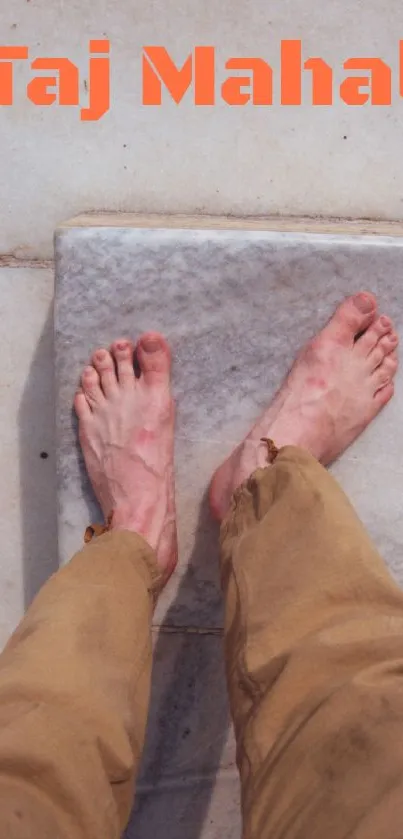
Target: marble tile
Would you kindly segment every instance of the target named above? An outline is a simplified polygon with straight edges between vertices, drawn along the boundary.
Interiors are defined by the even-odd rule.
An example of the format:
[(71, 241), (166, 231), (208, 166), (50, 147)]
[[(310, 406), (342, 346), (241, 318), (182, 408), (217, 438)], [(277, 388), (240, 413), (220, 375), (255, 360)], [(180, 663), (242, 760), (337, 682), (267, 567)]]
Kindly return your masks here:
[[(144, 329), (155, 328), (165, 331), (172, 345), (174, 358), (174, 389), (178, 404), (177, 445), (177, 486), (181, 557), (179, 572), (162, 597), (155, 622), (194, 626), (222, 626), (222, 608), (217, 569), (217, 533), (208, 514), (205, 495), (212, 472), (248, 428), (276, 390), (300, 345), (323, 325), (338, 301), (351, 292), (367, 287), (379, 296), (381, 307), (393, 316), (399, 329), (403, 326), (401, 279), (403, 264), (403, 239), (254, 232), (73, 227), (60, 230), (57, 239), (56, 363), (57, 375), (59, 526), (61, 557), (64, 562), (80, 544), (82, 529), (97, 513), (78, 452), (71, 404), (79, 373), (93, 349), (123, 333), (136, 338)], [(347, 455), (355, 464), (351, 472), (341, 473), (347, 491), (352, 477), (356, 486), (361, 479), (378, 510), (378, 537), (384, 541), (394, 521), (389, 501), (403, 489), (403, 437), (395, 431), (403, 424), (400, 376), (394, 408), (386, 410)], [(386, 469), (377, 472), (377, 482), (367, 482), (379, 461), (393, 469), (393, 489)]]
[(229, 717), (223, 661), (222, 638), (206, 635), (182, 633), (160, 632), (155, 639), (155, 648), (151, 706), (146, 745), (133, 813), (126, 834), (126, 839), (143, 839), (152, 835), (156, 839), (218, 839), (223, 836), (234, 839), (240, 835), (239, 783), (235, 763), (235, 744)]
[[(398, 89), (398, 40), (403, 28), (403, 7), (400, 0), (388, 0), (387, 11), (375, 0), (338, 0), (326, 6), (326, 14), (318, 13), (317, 0), (290, 0), (270, 4), (263, 0), (207, 0), (198, 6), (193, 0), (150, 0), (125, 0), (112, 4), (102, 0), (50, 3), (46, 0), (6, 0), (0, 7), (0, 25), (4, 44), (28, 44), (31, 59), (42, 56), (66, 56), (80, 66), (80, 92), (83, 105), (87, 100), (89, 38), (111, 38), (111, 109), (98, 123), (80, 123), (78, 107), (35, 107), (26, 99), (26, 86), (31, 77), (29, 62), (15, 62), (15, 104), (0, 110), (0, 176), (4, 209), (0, 234), (0, 251), (31, 257), (51, 256), (53, 229), (62, 218), (85, 210), (100, 210), (237, 215), (289, 214), (403, 219), (403, 169), (401, 162), (403, 121)], [(216, 47), (217, 99), (215, 107), (195, 107), (191, 90), (178, 105), (165, 94), (160, 108), (142, 106), (142, 47), (151, 44), (164, 45), (179, 68), (198, 43)], [(304, 59), (320, 55), (334, 70), (334, 106), (312, 107), (311, 73), (304, 72), (303, 103), (299, 108), (279, 105), (280, 73), (280, 41), (289, 38), (302, 39)], [(393, 103), (391, 107), (350, 107), (340, 101), (339, 86), (345, 75), (342, 66), (347, 57), (380, 56), (393, 67)], [(275, 105), (230, 107), (220, 99), (221, 84), (227, 76), (224, 65), (231, 56), (260, 56), (274, 67)]]
[(241, 839), (242, 827), (241, 822), (240, 799), (237, 779), (234, 773), (221, 773), (213, 786), (209, 780), (190, 778), (179, 783), (169, 783), (143, 791), (139, 791), (136, 808), (123, 839), (200, 839)]
[(50, 574), (57, 568), (56, 495), (54, 423), (53, 318), (52, 308), (53, 288), (53, 272), (23, 268), (14, 269), (0, 268), (0, 305), (2, 329), (2, 350), (0, 370), (0, 511), (0, 589), (1, 593), (0, 614), (0, 648), (4, 645), (34, 595)]

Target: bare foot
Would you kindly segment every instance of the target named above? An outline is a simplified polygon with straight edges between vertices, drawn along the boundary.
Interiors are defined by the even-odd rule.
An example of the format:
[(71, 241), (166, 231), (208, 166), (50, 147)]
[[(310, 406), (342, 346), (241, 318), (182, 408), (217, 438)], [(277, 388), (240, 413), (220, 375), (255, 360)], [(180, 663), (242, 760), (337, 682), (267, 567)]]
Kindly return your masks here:
[[(101, 348), (94, 353), (91, 366), (85, 368), (82, 377), (82, 389), (76, 395), (74, 404), (79, 420), (79, 436), (89, 476), (106, 521), (113, 512), (111, 530), (128, 530), (141, 534), (156, 552), (158, 563), (167, 579), (174, 569), (177, 561), (177, 543), (174, 490), (174, 405), (171, 394), (170, 381), (171, 358), (169, 348), (164, 338), (155, 332), (142, 335), (135, 348), (131, 341), (124, 339), (115, 342), (109, 351)], [(134, 370), (134, 354), (138, 362), (141, 372), (140, 378), (136, 378)]]
[(259, 467), (267, 467), (267, 445), (261, 442), (261, 437), (272, 438), (277, 448), (290, 444), (307, 449), (326, 466), (340, 455), (359, 435), (391, 398), (394, 392), (393, 380), (398, 364), (396, 350), (399, 341), (390, 318), (377, 316), (375, 297), (366, 293), (349, 298), (340, 305), (326, 327), (302, 350), (284, 383), (269, 407), (244, 441), (215, 473), (210, 490), (210, 503), (214, 515), (221, 521), (227, 512), (233, 491)]

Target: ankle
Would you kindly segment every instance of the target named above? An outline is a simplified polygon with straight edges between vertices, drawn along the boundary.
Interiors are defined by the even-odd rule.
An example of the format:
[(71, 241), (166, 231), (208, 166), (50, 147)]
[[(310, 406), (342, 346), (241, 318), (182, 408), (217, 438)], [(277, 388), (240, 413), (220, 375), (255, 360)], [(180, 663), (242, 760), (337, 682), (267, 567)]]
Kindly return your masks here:
[(108, 518), (109, 530), (113, 532), (122, 530), (129, 531), (143, 535), (143, 531), (146, 529), (142, 520), (130, 506), (120, 506), (113, 509)]

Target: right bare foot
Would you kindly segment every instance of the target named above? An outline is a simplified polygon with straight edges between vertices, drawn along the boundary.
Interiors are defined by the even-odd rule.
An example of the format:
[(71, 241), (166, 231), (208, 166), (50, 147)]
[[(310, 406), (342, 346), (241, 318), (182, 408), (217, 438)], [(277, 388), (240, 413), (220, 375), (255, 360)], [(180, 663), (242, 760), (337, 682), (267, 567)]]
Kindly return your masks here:
[[(94, 353), (91, 366), (85, 368), (82, 377), (82, 387), (75, 397), (75, 409), (79, 419), (79, 435), (88, 474), (106, 520), (111, 519), (110, 530), (128, 530), (142, 535), (156, 553), (157, 562), (166, 581), (177, 563), (177, 543), (174, 486), (174, 405), (171, 392), (170, 377), (171, 358), (169, 348), (164, 338), (157, 333), (147, 333), (141, 337), (135, 348), (131, 340), (123, 339), (115, 342), (109, 350), (99, 349)], [(135, 355), (140, 369), (140, 377), (136, 378), (133, 364)]]
[(308, 449), (323, 465), (328, 465), (352, 443), (392, 397), (394, 390), (393, 380), (398, 366), (397, 353), (398, 338), (388, 317), (377, 317), (375, 297), (365, 293), (349, 298), (340, 305), (326, 327), (302, 350), (283, 385), (266, 411), (244, 441), (215, 473), (210, 490), (210, 503), (214, 516), (221, 521), (227, 513), (233, 491), (258, 468), (267, 466), (267, 446), (260, 438), (271, 438), (279, 449), (288, 444)]

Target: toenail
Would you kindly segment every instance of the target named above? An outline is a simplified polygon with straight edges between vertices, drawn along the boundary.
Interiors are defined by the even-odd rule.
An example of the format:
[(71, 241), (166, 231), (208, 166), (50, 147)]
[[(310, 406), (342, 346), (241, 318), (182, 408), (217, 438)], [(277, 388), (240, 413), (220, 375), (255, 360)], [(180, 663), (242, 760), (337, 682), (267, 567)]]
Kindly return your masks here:
[(357, 308), (363, 313), (368, 313), (373, 310), (374, 306), (373, 302), (371, 298), (364, 294), (360, 294), (355, 296), (354, 301)]
[(94, 369), (91, 367), (86, 367), (84, 371), (84, 375), (87, 377), (92, 377), (94, 372)]
[(106, 356), (106, 352), (103, 350), (101, 350), (97, 352), (95, 356), (98, 361), (100, 361), (104, 360)]
[(128, 347), (128, 343), (127, 341), (117, 342), (116, 346), (119, 351), (123, 351), (127, 349)]
[(390, 325), (391, 322), (390, 319), (384, 316), (383, 315), (380, 319), (381, 324), (385, 327)]
[(141, 340), (141, 345), (144, 350), (148, 353), (152, 353), (156, 352), (161, 349), (161, 344), (157, 339), (151, 338), (146, 338)]

